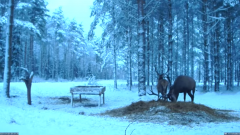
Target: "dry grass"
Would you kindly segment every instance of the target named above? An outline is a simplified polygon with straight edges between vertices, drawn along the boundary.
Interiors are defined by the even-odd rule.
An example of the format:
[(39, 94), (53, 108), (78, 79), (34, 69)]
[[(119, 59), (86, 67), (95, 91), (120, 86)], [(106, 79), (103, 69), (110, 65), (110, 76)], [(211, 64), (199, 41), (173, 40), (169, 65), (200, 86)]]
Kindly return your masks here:
[(125, 117), (133, 121), (137, 121), (158, 122), (156, 123), (169, 121), (169, 124), (180, 124), (187, 125), (191, 123), (208, 122), (215, 122), (239, 120), (239, 118), (228, 113), (232, 112), (234, 111), (228, 110), (217, 110), (201, 104), (197, 104), (189, 102), (176, 102), (174, 103), (162, 101), (150, 101), (148, 102), (141, 101), (130, 104), (129, 106), (128, 106), (120, 108), (107, 111), (106, 112), (101, 114), (102, 115), (107, 115), (115, 117)]

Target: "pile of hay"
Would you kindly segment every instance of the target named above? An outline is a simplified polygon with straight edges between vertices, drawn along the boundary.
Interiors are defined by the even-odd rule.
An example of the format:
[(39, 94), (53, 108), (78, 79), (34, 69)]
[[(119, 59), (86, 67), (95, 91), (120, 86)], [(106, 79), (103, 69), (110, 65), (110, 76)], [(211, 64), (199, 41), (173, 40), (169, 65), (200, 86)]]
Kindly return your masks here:
[(120, 108), (107, 111), (106, 112), (101, 114), (102, 115), (108, 115), (114, 117), (123, 117), (128, 119), (131, 121), (155, 122), (157, 123), (164, 122), (168, 122), (168, 124), (177, 124), (186, 125), (194, 123), (198, 124), (201, 122), (218, 122), (239, 120), (239, 118), (230, 114), (231, 110), (221, 110), (213, 109), (204, 105), (200, 104), (197, 104), (189, 102), (176, 102), (174, 103), (162, 101), (150, 101), (148, 102), (140, 101), (131, 104), (125, 107)]

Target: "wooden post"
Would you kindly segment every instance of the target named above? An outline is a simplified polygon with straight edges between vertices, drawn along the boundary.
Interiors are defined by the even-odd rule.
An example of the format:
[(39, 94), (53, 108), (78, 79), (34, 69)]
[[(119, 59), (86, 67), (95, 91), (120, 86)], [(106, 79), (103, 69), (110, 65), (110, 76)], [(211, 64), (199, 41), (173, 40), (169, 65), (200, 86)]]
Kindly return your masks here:
[(105, 104), (105, 96), (103, 92), (103, 104)]
[(101, 103), (101, 94), (99, 94), (99, 102), (98, 106), (100, 107)]
[(71, 103), (73, 108), (73, 96), (74, 98), (73, 93), (70, 94), (72, 94), (71, 99)]
[(19, 68), (22, 69), (24, 72), (25, 70), (25, 75), (19, 79), (24, 81), (27, 88), (27, 96), (28, 104), (31, 105), (31, 89), (32, 81), (34, 74), (35, 73), (31, 72), (30, 76), (28, 70), (24, 68)]

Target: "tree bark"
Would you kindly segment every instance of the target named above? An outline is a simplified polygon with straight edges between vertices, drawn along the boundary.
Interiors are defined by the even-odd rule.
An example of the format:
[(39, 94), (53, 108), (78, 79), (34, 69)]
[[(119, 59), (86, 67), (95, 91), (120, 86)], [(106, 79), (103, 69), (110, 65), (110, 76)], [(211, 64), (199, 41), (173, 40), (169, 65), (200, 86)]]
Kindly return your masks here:
[(6, 42), (5, 59), (4, 76), (3, 85), (3, 89), (5, 92), (5, 96), (8, 98), (10, 98), (10, 89), (11, 73), (11, 57), (12, 41), (13, 24), (13, 20), (14, 4), (14, 0), (9, 0), (9, 7), (10, 5), (8, 13), (9, 14), (8, 21), (7, 34), (6, 38)]
[(173, 50), (172, 46), (173, 42), (172, 37), (172, 30), (173, 26), (172, 15), (172, 1), (170, 0), (168, 0), (169, 16), (168, 14), (169, 18), (169, 24), (168, 39), (168, 50), (169, 48), (168, 52), (168, 56), (169, 54), (168, 59), (168, 75), (172, 81), (172, 60), (173, 62), (172, 58), (173, 60), (172, 55), (172, 50)]
[(149, 86), (150, 80), (150, 39), (149, 41), (150, 35), (149, 30), (150, 28), (149, 21), (147, 21), (147, 86)]
[(56, 56), (55, 63), (56, 61), (55, 66), (55, 81), (58, 82), (59, 74), (59, 45), (57, 39), (55, 43), (56, 48), (55, 52), (56, 50), (55, 58)]
[(182, 58), (182, 63), (183, 67), (182, 65), (183, 70), (183, 74), (186, 75), (187, 75), (187, 69), (186, 66), (187, 68), (186, 62), (187, 64), (186, 60), (187, 62), (187, 50), (186, 52), (187, 48), (187, 37), (186, 32), (187, 34), (187, 28), (185, 27), (187, 27), (186, 23), (186, 19), (184, 17), (183, 24), (183, 28), (184, 26), (183, 31), (184, 34), (183, 39), (184, 41), (182, 54), (183, 60)]
[[(176, 62), (175, 63), (175, 77), (173, 78), (177, 78), (178, 74), (178, 69), (179, 71), (178, 66), (178, 56), (179, 58), (178, 53), (179, 43), (178, 45), (179, 41), (179, 27), (177, 22), (177, 30), (176, 35), (177, 33), (176, 37), (177, 35), (177, 41), (176, 45), (175, 58)], [(176, 19), (178, 23), (178, 14), (177, 16), (177, 19)]]
[(29, 50), (30, 48), (28, 55), (29, 53), (28, 58), (28, 63), (29, 67), (28, 67), (30, 71), (34, 71), (34, 62), (33, 49), (33, 41), (34, 43), (33, 38), (34, 38), (33, 34), (30, 34), (30, 43), (29, 41), (30, 45), (30, 46)]
[[(214, 40), (215, 44), (214, 51), (214, 78), (215, 82), (214, 91), (219, 91), (220, 77), (220, 71), (219, 73), (220, 69), (220, 59), (219, 61), (220, 57), (220, 22), (215, 22), (217, 23), (216, 26)], [(220, 17), (220, 13), (217, 13), (217, 17)]]
[(138, 95), (141, 96), (146, 95), (146, 91), (145, 78), (145, 40), (144, 23), (144, 15), (143, 0), (138, 0), (138, 5), (139, 25), (139, 29), (138, 34), (139, 38), (138, 51)]
[(157, 62), (158, 64), (157, 63), (158, 67), (157, 65), (158, 69), (156, 69), (162, 73), (163, 73), (163, 71), (165, 58), (164, 60), (164, 33), (163, 20), (161, 12), (159, 18), (158, 23), (159, 32), (157, 33), (159, 33), (158, 37), (159, 35), (158, 39), (159, 41), (157, 55)]
[(185, 4), (184, 9), (185, 7), (184, 11), (185, 9), (184, 14), (184, 19), (183, 21), (184, 27), (183, 31), (184, 29), (184, 38), (183, 36), (184, 40), (183, 55), (183, 69), (184, 75), (189, 75), (189, 59), (190, 61), (189, 54), (189, 8), (188, 1), (187, 1), (183, 4)]
[[(152, 84), (150, 85), (154, 85), (154, 76), (153, 78), (154, 74), (154, 70), (153, 72), (154, 63), (156, 62), (154, 59), (154, 44), (152, 44), (151, 53), (151, 80)], [(152, 24), (151, 35), (151, 39), (153, 42), (154, 38), (154, 22), (152, 19)]]
[(117, 49), (116, 40), (116, 35), (115, 30), (116, 32), (115, 27), (116, 23), (115, 16), (115, 6), (114, 8), (115, 5), (113, 1), (112, 5), (112, 9), (113, 15), (112, 13), (113, 25), (113, 49), (114, 63), (114, 89), (117, 89), (117, 53), (116, 55), (117, 51), (116, 53)]
[(131, 90), (132, 84), (132, 54), (131, 47), (132, 49), (131, 44), (131, 30), (129, 25), (128, 27), (127, 36), (128, 50), (128, 61), (127, 59), (128, 63), (128, 79), (127, 84), (129, 88), (129, 90)]
[(186, 2), (185, 9), (186, 7), (186, 54), (187, 58), (186, 63), (186, 68), (185, 66), (186, 70), (186, 75), (189, 75), (189, 63), (190, 59), (189, 55), (190, 57), (189, 52), (189, 34), (190, 36), (189, 31), (189, 4), (188, 0)]
[(232, 90), (232, 85), (233, 87), (232, 82), (233, 82), (232, 79), (232, 69), (233, 71), (232, 64), (232, 44), (231, 39), (232, 41), (231, 28), (231, 24), (230, 9), (229, 9), (225, 12), (227, 12), (226, 27), (227, 35), (227, 90)]
[(204, 68), (203, 66), (204, 71), (203, 84), (204, 82), (203, 87), (203, 91), (208, 91), (208, 77), (209, 73), (208, 64), (209, 64), (208, 57), (208, 37), (207, 26), (208, 28), (207, 23), (207, 0), (202, 0), (203, 5), (202, 6), (202, 14), (203, 20), (202, 18), (203, 22), (203, 38), (204, 50), (203, 48), (204, 56)]
[(195, 45), (194, 32), (195, 28), (194, 30), (194, 16), (192, 13), (192, 19), (191, 17), (192, 21), (191, 19), (192, 23), (192, 31), (191, 29), (192, 33), (191, 48), (191, 58), (190, 56), (191, 62), (191, 77), (194, 78), (194, 63), (195, 65), (194, 60), (194, 49)]

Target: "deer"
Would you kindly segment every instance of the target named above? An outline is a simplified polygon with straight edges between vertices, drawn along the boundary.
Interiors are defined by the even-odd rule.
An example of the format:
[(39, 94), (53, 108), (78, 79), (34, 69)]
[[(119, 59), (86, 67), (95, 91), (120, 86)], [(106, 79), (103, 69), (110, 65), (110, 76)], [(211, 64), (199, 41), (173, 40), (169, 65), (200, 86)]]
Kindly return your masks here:
[(187, 76), (178, 76), (175, 81), (174, 83), (170, 88), (170, 90), (168, 94), (167, 93), (167, 98), (173, 102), (176, 102), (178, 98), (179, 94), (180, 93), (184, 93), (184, 103), (186, 99), (186, 93), (188, 93), (188, 94), (191, 98), (192, 104), (194, 101), (194, 96), (196, 84), (195, 80), (191, 77)]
[[(152, 87), (150, 91), (152, 93), (147, 93), (150, 95), (156, 95), (158, 96), (158, 100), (160, 100), (160, 98), (162, 98), (165, 100), (167, 100), (167, 88), (169, 84), (169, 82), (165, 79), (164, 78), (164, 73), (160, 74), (157, 70), (155, 65), (155, 72), (156, 72), (158, 76), (157, 91), (158, 93), (157, 94), (153, 92)], [(161, 97), (160, 97), (160, 93), (161, 93)], [(166, 74), (168, 71), (165, 73)]]

